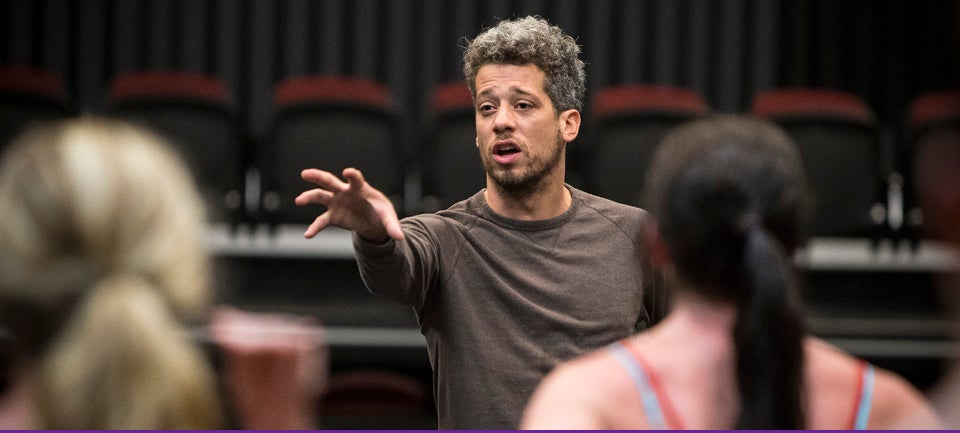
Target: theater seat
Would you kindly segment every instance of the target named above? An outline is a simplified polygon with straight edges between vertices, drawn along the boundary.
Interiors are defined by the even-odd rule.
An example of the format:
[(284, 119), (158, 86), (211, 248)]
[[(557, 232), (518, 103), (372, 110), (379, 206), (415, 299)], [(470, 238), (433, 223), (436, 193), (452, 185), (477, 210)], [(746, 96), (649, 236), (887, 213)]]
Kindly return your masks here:
[(888, 234), (886, 223), (886, 204), (887, 180), (881, 166), (879, 129), (873, 112), (859, 96), (831, 89), (807, 88), (778, 88), (759, 92), (752, 101), (752, 112), (756, 115), (768, 118), (782, 126), (795, 142), (816, 196), (816, 209), (811, 226), (811, 235), (825, 237), (868, 237), (876, 240)]
[(577, 165), (583, 176), (584, 187), (590, 192), (622, 203), (641, 205), (642, 189), (644, 175), (656, 148), (664, 135), (677, 125), (710, 112), (710, 108), (701, 95), (690, 89), (676, 87), (633, 84), (608, 87), (600, 90), (593, 99), (590, 107), (590, 139), (576, 153)]
[(913, 212), (919, 214), (911, 220), (911, 240), (918, 241), (920, 236), (949, 241), (960, 246), (960, 90), (946, 90), (924, 93), (912, 100), (907, 109), (906, 122), (911, 148), (911, 161), (910, 190), (916, 194), (916, 200), (910, 200)]
[(59, 76), (52, 71), (43, 68), (28, 66), (0, 66), (0, 151), (18, 133), (26, 126), (33, 122), (66, 118), (76, 114), (70, 98)]
[(387, 370), (350, 370), (332, 374), (326, 393), (321, 401), (320, 414), (320, 425), (326, 429), (375, 429), (407, 428), (411, 425), (418, 425), (428, 421), (436, 423), (427, 384), (407, 375)]
[(108, 112), (113, 116), (143, 125), (154, 130), (169, 139), (187, 162), (200, 187), (208, 206), (211, 220), (236, 224), (245, 219), (243, 203), (244, 177), (246, 166), (243, 151), (243, 133), (234, 105), (233, 97), (219, 78), (206, 74), (182, 71), (143, 71), (121, 74), (112, 79), (108, 103)]
[(308, 224), (323, 211), (319, 205), (296, 207), (293, 199), (302, 192), (315, 186), (302, 181), (300, 174), (304, 168), (317, 168), (329, 171), (339, 176), (344, 168), (351, 167), (360, 169), (368, 182), (388, 196), (393, 201), (398, 213), (403, 215), (404, 169), (402, 128), (388, 87), (372, 80), (356, 77), (324, 76), (307, 76), (283, 80), (275, 86), (273, 102), (273, 116), (265, 143), (265, 157), (261, 164), (265, 179), (263, 207), (271, 224)]
[(444, 209), (457, 202), (466, 199), (485, 187), (485, 172), (476, 145), (476, 137), (475, 114), (472, 97), (466, 84), (460, 81), (438, 85), (432, 94), (429, 126), (426, 136), (428, 145), (423, 154), (424, 210), (429, 212)]

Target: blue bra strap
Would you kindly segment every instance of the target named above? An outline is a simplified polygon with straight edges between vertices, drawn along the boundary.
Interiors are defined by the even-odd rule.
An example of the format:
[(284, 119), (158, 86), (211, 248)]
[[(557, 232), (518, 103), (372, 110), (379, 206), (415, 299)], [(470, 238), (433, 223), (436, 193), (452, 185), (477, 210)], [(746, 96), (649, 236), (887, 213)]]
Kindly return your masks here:
[(875, 374), (874, 367), (868, 363), (864, 371), (863, 385), (860, 398), (854, 429), (859, 430), (866, 430), (870, 413), (875, 379)]
[(665, 430), (666, 426), (664, 420), (662, 411), (656, 393), (652, 391), (647, 374), (628, 349), (621, 342), (617, 342), (610, 345), (611, 352), (616, 359), (621, 363), (633, 380), (637, 388), (641, 398), (644, 410), (650, 429), (657, 430)]

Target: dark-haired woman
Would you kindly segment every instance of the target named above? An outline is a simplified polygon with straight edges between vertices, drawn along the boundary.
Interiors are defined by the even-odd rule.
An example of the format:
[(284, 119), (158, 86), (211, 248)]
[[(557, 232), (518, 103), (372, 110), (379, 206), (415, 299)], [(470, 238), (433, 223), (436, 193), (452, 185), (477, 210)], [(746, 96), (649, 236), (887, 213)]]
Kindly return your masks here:
[(872, 429), (935, 428), (942, 426), (923, 395), (903, 378), (849, 355), (806, 333), (790, 255), (802, 242), (811, 200), (799, 158), (789, 138), (773, 124), (744, 116), (720, 116), (683, 125), (664, 139), (645, 182), (646, 204), (657, 222), (646, 235), (655, 262), (667, 269), (674, 295), (671, 312), (659, 325), (593, 353), (560, 365), (542, 383), (529, 402), (520, 427), (535, 429)]

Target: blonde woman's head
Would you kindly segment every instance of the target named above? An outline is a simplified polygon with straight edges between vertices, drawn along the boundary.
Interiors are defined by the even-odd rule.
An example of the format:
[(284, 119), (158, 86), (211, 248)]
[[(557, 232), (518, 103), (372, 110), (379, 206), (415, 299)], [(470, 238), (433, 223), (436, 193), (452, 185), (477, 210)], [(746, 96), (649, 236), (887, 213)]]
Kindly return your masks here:
[(202, 243), (203, 207), (186, 166), (160, 138), (128, 124), (106, 119), (80, 119), (34, 127), (14, 140), (0, 159), (0, 320), (8, 337), (5, 361), (14, 367), (35, 364), (38, 390), (36, 423), (43, 428), (92, 429), (219, 428), (219, 410), (210, 368), (184, 332), (182, 323), (200, 317), (209, 302), (209, 260)]

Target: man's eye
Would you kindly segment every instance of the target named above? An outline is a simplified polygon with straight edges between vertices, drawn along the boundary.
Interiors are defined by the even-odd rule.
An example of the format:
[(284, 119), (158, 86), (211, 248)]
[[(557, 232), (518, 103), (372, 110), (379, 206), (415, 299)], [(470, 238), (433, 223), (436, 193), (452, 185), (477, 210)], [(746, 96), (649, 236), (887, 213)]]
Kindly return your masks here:
[(528, 103), (524, 102), (520, 102), (516, 104), (516, 108), (519, 109), (528, 109), (532, 107), (532, 105)]

